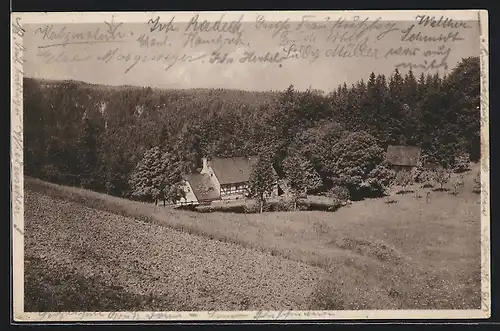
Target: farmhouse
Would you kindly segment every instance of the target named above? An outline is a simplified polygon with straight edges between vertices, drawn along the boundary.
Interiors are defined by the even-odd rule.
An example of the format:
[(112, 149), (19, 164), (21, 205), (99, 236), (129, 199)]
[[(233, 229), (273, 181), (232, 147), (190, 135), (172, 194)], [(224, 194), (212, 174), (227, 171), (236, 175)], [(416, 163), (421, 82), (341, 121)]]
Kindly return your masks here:
[(397, 171), (406, 169), (410, 170), (415, 167), (419, 167), (420, 165), (421, 150), (419, 147), (411, 146), (403, 146), (389, 145), (387, 150), (386, 159), (391, 167), (392, 168)]
[[(253, 166), (256, 164), (257, 157), (252, 156), (250, 157), (222, 158), (212, 158), (214, 159), (202, 158), (203, 166), (200, 173), (185, 175), (184, 191), (187, 195), (178, 204), (198, 204), (221, 200), (231, 200), (244, 199), (247, 191), (247, 186)], [(278, 196), (278, 184), (277, 182), (270, 197)]]

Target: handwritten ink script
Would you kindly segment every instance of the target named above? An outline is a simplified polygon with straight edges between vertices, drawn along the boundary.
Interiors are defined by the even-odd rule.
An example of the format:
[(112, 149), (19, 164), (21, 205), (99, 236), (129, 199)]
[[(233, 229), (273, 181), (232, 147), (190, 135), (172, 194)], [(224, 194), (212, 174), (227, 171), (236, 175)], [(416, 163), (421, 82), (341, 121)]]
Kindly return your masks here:
[(290, 310), (272, 311), (266, 311), (260, 310), (258, 311), (243, 311), (239, 312), (219, 311), (193, 312), (140, 312), (136, 311), (126, 312), (43, 312), (37, 313), (37, 319), (44, 321), (45, 320), (49, 321), (66, 320), (80, 321), (87, 320), (106, 320), (121, 321), (132, 320), (139, 321), (184, 320), (204, 318), (211, 320), (265, 320), (269, 321), (276, 320), (284, 320), (308, 318), (319, 319), (336, 318), (335, 312), (329, 311), (294, 311)]
[[(17, 18), (11, 24), (13, 38), (12, 45), (13, 49), (12, 68), (12, 117), (11, 152), (12, 190), (13, 200), (12, 204), (13, 214), (13, 219), (22, 219), (23, 215), (22, 211), (23, 199), (23, 132), (22, 128), (23, 104), (23, 80), (26, 48), (23, 44), (23, 38), (26, 32), (25, 28), (22, 25), (21, 19)], [(22, 235), (23, 231), (19, 224), (15, 226), (16, 231)]]
[(381, 16), (365, 17), (357, 15), (341, 17), (321, 17), (314, 15), (305, 15), (292, 19), (272, 20), (264, 15), (243, 14), (229, 17), (223, 13), (218, 18), (208, 21), (197, 15), (182, 20), (175, 16), (155, 16), (142, 23), (129, 23), (110, 20), (102, 23), (62, 25), (58, 24), (38, 25), (28, 31), (36, 47), (33, 61), (52, 66), (73, 65), (80, 67), (96, 68), (105, 65), (126, 74), (147, 70), (157, 73), (159, 69), (167, 71), (184, 66), (262, 65), (280, 68), (287, 64), (292, 68), (297, 63), (308, 65), (340, 65), (358, 60), (377, 61), (391, 67), (424, 71), (449, 70), (454, 64), (449, 63), (455, 51), (465, 47), (470, 40), (474, 24), (443, 16), (416, 15), (413, 20), (391, 21)]

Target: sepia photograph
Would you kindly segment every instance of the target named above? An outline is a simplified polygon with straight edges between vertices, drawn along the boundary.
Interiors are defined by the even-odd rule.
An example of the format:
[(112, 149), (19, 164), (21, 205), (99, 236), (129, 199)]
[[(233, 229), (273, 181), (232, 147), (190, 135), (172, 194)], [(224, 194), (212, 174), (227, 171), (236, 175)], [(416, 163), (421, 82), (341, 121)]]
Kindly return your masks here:
[(210, 320), (247, 320), (487, 318), (490, 314), (488, 91), (488, 17), (486, 11), (446, 10), (438, 11), (342, 11), (47, 13), (12, 13), (11, 18), (11, 115), (12, 277), (14, 316), (15, 321)]

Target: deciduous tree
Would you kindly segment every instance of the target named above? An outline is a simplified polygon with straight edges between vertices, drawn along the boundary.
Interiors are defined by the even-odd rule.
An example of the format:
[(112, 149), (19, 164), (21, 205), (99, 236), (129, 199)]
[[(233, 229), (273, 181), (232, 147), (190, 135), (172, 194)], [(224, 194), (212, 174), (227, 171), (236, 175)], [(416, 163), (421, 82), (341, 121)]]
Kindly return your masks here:
[(248, 197), (252, 198), (256, 198), (260, 205), (260, 213), (262, 213), (266, 201), (267, 196), (271, 194), (276, 184), (277, 178), (276, 174), (272, 167), (271, 157), (268, 155), (260, 155), (257, 161), (254, 165), (250, 175), (249, 181), (247, 187)]
[(322, 184), (321, 179), (315, 170), (312, 163), (295, 151), (291, 151), (287, 156), (283, 163), (283, 167), (286, 179), (294, 197), (294, 210), (297, 210), (297, 203), (300, 195), (305, 194), (309, 191), (319, 188)]

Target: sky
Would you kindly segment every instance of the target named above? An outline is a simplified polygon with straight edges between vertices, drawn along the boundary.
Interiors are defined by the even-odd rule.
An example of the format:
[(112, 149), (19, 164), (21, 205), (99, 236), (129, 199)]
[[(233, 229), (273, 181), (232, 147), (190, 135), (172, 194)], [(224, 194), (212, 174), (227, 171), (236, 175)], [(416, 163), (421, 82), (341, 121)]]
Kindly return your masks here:
[[(364, 21), (363, 17), (343, 20), (322, 18), (313, 25), (313, 18), (303, 17), (299, 20), (285, 22), (267, 21), (265, 17), (256, 17), (248, 21), (238, 21), (237, 17), (229, 19), (222, 17), (217, 31), (213, 31), (214, 23), (204, 23), (201, 18), (191, 17), (191, 23), (179, 22), (172, 16), (163, 16), (157, 20), (153, 15), (151, 23), (124, 23), (118, 22), (96, 23), (42, 24), (25, 24), (26, 33), (23, 42), (26, 49), (24, 70), (25, 76), (48, 79), (70, 79), (105, 85), (134, 85), (167, 88), (232, 88), (250, 90), (282, 90), (292, 84), (298, 89), (314, 88), (329, 92), (345, 82), (350, 85), (361, 79), (366, 80), (371, 72), (390, 75), (396, 67), (404, 74), (412, 64), (415, 75), (422, 73), (450, 72), (462, 58), (479, 55), (479, 29), (477, 21), (464, 21), (464, 26), (449, 27), (424, 25), (420, 20), (400, 21)], [(267, 61), (249, 62), (249, 54), (262, 57), (268, 52)], [(214, 51), (220, 52), (219, 63), (210, 63)], [(228, 56), (234, 60), (228, 64)], [(221, 60), (224, 54), (228, 55), (225, 60)], [(435, 25), (440, 17), (435, 16)], [(434, 60), (434, 65), (435, 69), (429, 64)], [(345, 50), (351, 51), (346, 57)]]

